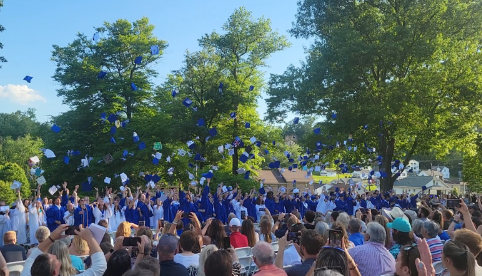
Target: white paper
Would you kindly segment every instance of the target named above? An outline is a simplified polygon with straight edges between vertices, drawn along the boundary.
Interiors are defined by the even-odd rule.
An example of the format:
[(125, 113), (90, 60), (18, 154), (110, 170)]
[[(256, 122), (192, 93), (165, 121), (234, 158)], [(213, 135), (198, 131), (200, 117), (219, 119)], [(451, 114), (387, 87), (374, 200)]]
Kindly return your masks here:
[(48, 189), (50, 190), (48, 190), (51, 195), (54, 195), (58, 190), (56, 186), (53, 186)]
[(223, 186), (222, 189), (223, 193), (227, 192), (228, 191), (226, 186)]
[(230, 149), (231, 148), (231, 144), (227, 144), (223, 147), (225, 147), (225, 149)]
[(42, 177), (37, 178), (37, 183), (40, 185), (42, 185), (46, 183), (46, 180), (44, 176), (40, 176)]
[(128, 180), (128, 178), (126, 174), (125, 173), (121, 173), (120, 175), (122, 183), (123, 182), (124, 182)]
[(224, 151), (224, 146), (222, 145), (218, 147), (218, 152), (222, 154)]
[(155, 154), (155, 158), (160, 160), (162, 157), (162, 153), (156, 152)]
[(313, 169), (317, 172), (320, 172), (321, 170), (321, 166), (315, 166), (315, 169)]
[(22, 183), (18, 181), (14, 180), (11, 186), (11, 189), (19, 189), (22, 185)]
[(254, 136), (250, 138), (250, 142), (253, 143), (255, 143), (257, 141), (256, 136), (255, 138)]
[(38, 157), (39, 156), (33, 156), (35, 157), (31, 157), (30, 160), (33, 164), (36, 164), (40, 162), (40, 161)]
[(31, 169), (30, 170), (31, 175), (34, 175), (36, 173), (36, 169), (33, 168)]
[(166, 159), (167, 162), (170, 162), (171, 160), (170, 156), (169, 155)]
[(98, 243), (100, 244), (105, 234), (107, 229), (97, 224), (92, 223), (88, 228), (91, 231), (94, 238), (97, 242)]
[(104, 182), (104, 183), (109, 184), (110, 184), (111, 180), (111, 178), (107, 177), (105, 177)]
[(45, 149), (44, 153), (47, 158), (55, 158), (56, 156), (53, 151), (49, 149)]

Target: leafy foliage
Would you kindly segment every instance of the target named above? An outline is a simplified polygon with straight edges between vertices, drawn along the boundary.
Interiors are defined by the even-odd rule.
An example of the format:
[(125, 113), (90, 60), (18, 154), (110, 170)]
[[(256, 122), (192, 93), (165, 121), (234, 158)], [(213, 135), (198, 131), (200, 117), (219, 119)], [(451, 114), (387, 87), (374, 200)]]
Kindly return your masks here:
[(14, 163), (7, 163), (0, 166), (0, 191), (1, 199), (5, 200), (8, 205), (16, 200), (16, 194), (13, 193), (9, 186), (16, 180), (22, 183), (20, 190), (21, 192), (22, 198), (26, 198), (30, 197), (31, 193), (31, 186), (25, 174), (25, 171), (18, 165)]
[[(399, 174), (392, 174), (392, 161), (399, 158), (406, 167), (413, 154), (437, 151), (438, 155), (444, 155), (452, 149), (471, 150), (475, 132), (474, 127), (479, 121), (481, 107), (480, 66), (480, 43), (481, 3), (470, 1), (432, 1), (428, 2), (398, 1), (363, 1), (305, 0), (299, 2), (297, 20), (291, 32), (296, 37), (311, 38), (315, 39), (305, 63), (299, 68), (290, 66), (283, 75), (272, 76), (269, 87), (268, 119), (273, 120), (289, 111), (298, 111), (303, 115), (319, 115), (324, 117), (323, 127), (329, 135), (323, 135), (325, 144), (346, 140), (351, 135), (354, 141), (338, 148), (342, 157), (346, 154), (354, 160), (375, 160), (377, 155), (382, 156), (380, 168), (388, 174), (381, 182), (382, 190), (390, 190)], [(345, 149), (357, 146), (363, 153), (351, 151)], [(371, 154), (367, 149), (376, 148)]]

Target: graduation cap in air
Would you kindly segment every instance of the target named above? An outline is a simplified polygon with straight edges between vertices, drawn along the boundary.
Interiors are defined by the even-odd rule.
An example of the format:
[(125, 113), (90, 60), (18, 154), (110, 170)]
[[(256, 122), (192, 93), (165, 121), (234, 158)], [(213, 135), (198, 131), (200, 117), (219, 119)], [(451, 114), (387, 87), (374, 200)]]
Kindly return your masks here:
[(130, 85), (132, 91), (137, 91), (137, 88), (135, 84), (134, 83), (133, 81)]
[(252, 147), (251, 146), (247, 146), (245, 149), (245, 150), (247, 153), (251, 153), (252, 151)]
[(82, 190), (82, 191), (87, 192), (93, 191), (92, 190), (92, 182), (86, 181), (87, 182), (83, 182), (81, 186)]
[(171, 93), (172, 97), (175, 98), (179, 93), (177, 89), (173, 89)]
[(272, 143), (274, 145), (276, 145), (276, 141), (273, 140)]
[(243, 154), (242, 154), (239, 159), (242, 163), (246, 163), (248, 159), (248, 156), (247, 156)]
[(246, 170), (244, 168), (240, 168), (236, 171), (238, 174), (242, 174), (246, 173)]
[(208, 132), (211, 137), (213, 137), (218, 134), (217, 130), (215, 128), (211, 128)]
[(249, 88), (249, 91), (253, 91), (254, 90), (254, 86), (252, 84)]
[(117, 116), (114, 114), (110, 114), (107, 119), (110, 123), (115, 123), (113, 122), (117, 121)]
[(293, 121), (294, 124), (298, 124), (299, 122), (299, 117), (295, 117)]
[(161, 179), (161, 177), (156, 174), (155, 173), (152, 177), (151, 181), (155, 183), (159, 182)]
[(254, 144), (258, 147), (260, 147), (262, 143), (261, 141), (256, 141)]
[(189, 141), (188, 140), (187, 145), (189, 149), (194, 149), (195, 148), (195, 144), (194, 141)]
[(186, 107), (190, 107), (192, 104), (193, 103), (191, 99), (187, 98), (183, 101), (183, 105)]
[(269, 154), (269, 150), (266, 149), (264, 150), (265, 154)]
[(103, 71), (100, 71), (97, 76), (98, 79), (104, 79), (106, 77), (107, 73)]
[(250, 171), (246, 171), (244, 175), (244, 179), (249, 179), (250, 175)]
[(337, 117), (337, 114), (336, 113), (332, 113), (331, 117), (334, 119), (338, 118)]
[(95, 33), (94, 34), (92, 38), (93, 41), (97, 42), (99, 39), (99, 33), (97, 32)]
[(204, 173), (201, 175), (207, 179), (212, 179), (213, 177), (214, 176), (212, 171), (210, 170), (209, 172), (205, 173)]
[(29, 76), (24, 76), (26, 77), (22, 80), (28, 81), (26, 82), (31, 83), (31, 81), (33, 77)]
[(201, 154), (200, 153), (196, 153), (194, 159), (196, 161), (200, 161), (201, 159)]
[(320, 135), (321, 129), (322, 128), (316, 128), (313, 130), (314, 134), (318, 135), (319, 133)]
[(233, 119), (237, 118), (236, 117), (236, 112), (231, 112), (230, 114), (230, 118)]
[(136, 56), (134, 63), (138, 65), (140, 65), (142, 62), (142, 56), (138, 56), (137, 58)]
[(222, 93), (223, 85), (222, 81), (221, 83), (220, 81), (219, 88), (219, 92)]
[(248, 122), (245, 123), (245, 128), (248, 129), (250, 128), (250, 123)]
[(142, 150), (146, 148), (146, 144), (143, 142), (141, 142), (137, 145), (139, 146), (139, 150)]
[(203, 118), (199, 118), (201, 119), (198, 119), (197, 123), (197, 127), (198, 125), (200, 127), (205, 125), (205, 122)]
[(55, 132), (56, 133), (60, 133), (58, 132), (62, 129), (60, 127), (55, 124), (51, 127), (51, 130)]
[(114, 137), (111, 137), (109, 141), (111, 143), (116, 144), (116, 141)]
[(133, 139), (134, 143), (135, 143), (139, 142), (139, 138), (140, 139), (137, 133), (135, 132), (133, 132)]
[(63, 160), (65, 164), (69, 164), (70, 160), (71, 159), (67, 156), (66, 155), (63, 159)]
[(151, 55), (158, 55), (159, 53), (159, 46), (157, 45), (152, 45), (150, 49), (151, 49)]
[(117, 130), (117, 127), (113, 126), (112, 126), (110, 130), (111, 135), (115, 135)]

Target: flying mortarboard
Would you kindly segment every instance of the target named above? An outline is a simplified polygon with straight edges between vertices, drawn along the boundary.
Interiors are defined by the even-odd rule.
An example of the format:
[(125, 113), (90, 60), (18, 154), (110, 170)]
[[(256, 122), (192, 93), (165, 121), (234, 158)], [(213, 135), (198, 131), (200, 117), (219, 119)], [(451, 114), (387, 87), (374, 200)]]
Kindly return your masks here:
[(236, 117), (236, 112), (231, 112), (230, 114), (230, 118), (235, 119)]
[(104, 79), (106, 77), (107, 73), (104, 71), (100, 71), (97, 76), (98, 79)]
[(248, 129), (250, 128), (250, 123), (248, 122), (245, 123), (245, 128)]
[(201, 119), (198, 119), (197, 123), (197, 127), (198, 125), (200, 127), (205, 125), (205, 122), (203, 118), (199, 118)]
[(331, 117), (334, 119), (338, 118), (337, 117), (337, 114), (336, 113), (332, 113)]
[(201, 159), (201, 154), (200, 153), (196, 153), (194, 159), (196, 161), (200, 161)]
[(294, 124), (298, 124), (299, 122), (299, 117), (295, 117), (293, 121)]
[(160, 142), (155, 142), (153, 148), (155, 150), (162, 150), (162, 143)]
[(314, 134), (318, 134), (316, 135), (320, 134), (321, 128), (316, 128), (313, 130)]
[(242, 163), (246, 163), (248, 159), (248, 156), (247, 156), (243, 154), (242, 154), (239, 159)]
[(99, 40), (99, 33), (97, 32), (95, 33), (94, 34), (92, 40), (96, 42)]
[(28, 81), (26, 82), (31, 83), (31, 81), (33, 77), (29, 76), (24, 76), (26, 77), (22, 80)]
[(157, 45), (152, 45), (150, 49), (151, 49), (151, 55), (158, 55), (159, 53), (159, 46)]
[(187, 145), (189, 149), (194, 149), (195, 147), (195, 143), (193, 141), (189, 141), (188, 140)]
[(134, 63), (138, 65), (140, 65), (142, 62), (142, 56), (138, 56), (137, 58), (136, 56)]
[(146, 148), (146, 144), (144, 142), (140, 142), (139, 145), (139, 150), (142, 150)]
[(172, 97), (175, 98), (179, 93), (177, 89), (173, 89), (171, 93)]
[(187, 107), (190, 107), (192, 104), (193, 103), (191, 99), (187, 98), (183, 101), (183, 105)]
[(161, 179), (161, 177), (156, 174), (155, 173), (152, 177), (152, 182), (156, 183), (160, 181)]
[(210, 169), (210, 171), (206, 173), (204, 173), (201, 175), (207, 179), (212, 179), (213, 177), (213, 173)]
[(247, 171), (243, 168), (239, 168), (237, 171), (238, 174), (243, 174)]
[(217, 130), (215, 128), (211, 128), (208, 132), (211, 137), (212, 137), (218, 134)]
[(51, 127), (51, 130), (55, 132), (56, 133), (60, 133), (58, 132), (62, 129), (60, 127), (55, 124)]
[(219, 88), (219, 92), (222, 93), (223, 85), (222, 81), (221, 83), (220, 81)]
[(63, 159), (63, 160), (65, 164), (69, 164), (70, 158), (67, 156), (66, 155)]
[(45, 149), (44, 151), (44, 155), (48, 158), (55, 158), (56, 156), (53, 151), (49, 149)]
[(117, 127), (113, 126), (112, 126), (110, 130), (111, 135), (115, 135), (116, 133)]
[(109, 184), (111, 183), (111, 178), (107, 177), (105, 177), (104, 182), (104, 183)]
[(116, 144), (116, 141), (114, 137), (111, 137), (109, 141), (111, 143)]
[(110, 123), (114, 123), (118, 118), (117, 117), (115, 114), (110, 114), (107, 119)]
[(133, 139), (134, 143), (135, 143), (139, 142), (139, 138), (140, 139), (137, 133), (135, 132), (133, 132)]
[(133, 81), (130, 85), (132, 91), (137, 91), (137, 88), (135, 84), (134, 83)]
[(249, 88), (249, 91), (253, 91), (254, 90), (254, 86), (252, 84)]
[(250, 175), (250, 171), (246, 171), (244, 175), (244, 179), (249, 179)]

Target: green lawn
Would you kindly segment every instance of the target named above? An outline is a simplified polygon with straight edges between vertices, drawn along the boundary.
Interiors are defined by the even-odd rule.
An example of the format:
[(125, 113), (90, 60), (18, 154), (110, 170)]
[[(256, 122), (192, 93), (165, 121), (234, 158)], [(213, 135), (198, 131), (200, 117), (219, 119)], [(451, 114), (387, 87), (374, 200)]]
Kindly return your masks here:
[(327, 184), (334, 180), (335, 180), (339, 178), (337, 176), (333, 177), (323, 176), (315, 175), (313, 174), (312, 176), (314, 180), (316, 183), (320, 181), (321, 179), (323, 184)]

